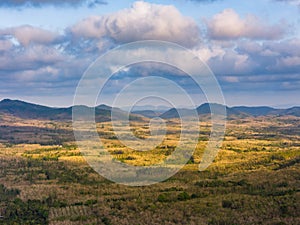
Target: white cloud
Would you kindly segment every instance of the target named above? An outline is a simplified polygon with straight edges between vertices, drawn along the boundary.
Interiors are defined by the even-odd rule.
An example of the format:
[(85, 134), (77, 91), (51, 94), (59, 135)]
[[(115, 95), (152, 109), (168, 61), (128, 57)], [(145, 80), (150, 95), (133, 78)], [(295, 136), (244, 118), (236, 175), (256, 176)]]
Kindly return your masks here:
[(222, 46), (217, 45), (213, 45), (211, 46), (200, 46), (197, 48), (193, 50), (193, 52), (198, 58), (202, 60), (206, 63), (212, 58), (218, 57), (222, 57), (225, 55), (226, 51)]
[(0, 35), (7, 36), (11, 36), (17, 39), (18, 42), (24, 46), (27, 46), (32, 43), (39, 44), (48, 44), (53, 42), (60, 37), (57, 33), (56, 33), (46, 30), (40, 28), (34, 27), (28, 25), (24, 25), (24, 26), (9, 28), (0, 30)]
[(253, 15), (248, 15), (244, 18), (242, 18), (232, 9), (224, 9), (221, 13), (217, 14), (210, 19), (206, 21), (208, 32), (208, 36), (213, 39), (236, 39), (241, 38), (258, 39), (262, 39), (266, 40), (271, 39), (271, 40), (276, 39), (283, 37), (287, 30), (287, 26), (284, 22), (274, 25), (270, 25), (266, 23), (257, 17)]
[[(1, 92), (8, 90), (12, 93), (23, 92), (43, 94), (40, 90), (45, 89), (44, 95), (49, 95), (51, 91), (56, 93), (70, 91), (74, 89), (83, 72), (96, 57), (117, 45), (133, 41), (149, 39), (156, 39), (175, 42), (188, 47), (196, 55), (205, 61), (217, 75), (222, 85), (229, 89), (235, 89), (252, 88), (254, 82), (260, 82), (262, 89), (267, 88), (271, 89), (283, 81), (295, 84), (299, 80), (300, 58), (300, 39), (258, 41), (252, 39), (274, 39), (280, 37), (285, 33), (285, 29), (280, 25), (270, 25), (253, 16), (242, 18), (232, 9), (228, 9), (206, 21), (209, 33), (204, 43), (199, 43), (200, 36), (198, 27), (195, 21), (182, 15), (174, 6), (159, 5), (142, 2), (135, 2), (131, 8), (104, 16), (92, 16), (66, 29), (66, 33), (60, 34), (35, 27), (27, 26), (21, 26), (12, 28), (0, 29), (0, 60)], [(147, 76), (154, 70), (182, 83), (186, 82), (182, 73), (158, 65), (156, 69), (152, 64), (148, 69), (146, 64), (138, 71), (124, 71), (130, 78), (138, 73)], [(184, 53), (167, 53), (182, 67), (189, 68), (193, 66)], [(111, 87), (111, 92), (123, 85), (122, 79), (126, 81), (127, 77), (118, 76)], [(121, 58), (117, 57), (111, 60), (117, 65), (125, 58), (133, 57), (133, 54), (140, 55), (144, 52), (137, 52)], [(151, 56), (161, 58), (166, 52), (158, 53), (152, 50)], [(10, 84), (14, 88), (8, 88)]]
[(76, 37), (95, 38), (110, 38), (119, 43), (124, 43), (141, 40), (153, 39), (166, 41), (170, 41), (189, 47), (195, 46), (199, 40), (199, 29), (195, 21), (188, 17), (183, 16), (174, 6), (168, 5), (151, 4), (146, 2), (139, 1), (134, 3), (132, 7), (106, 16), (96, 16), (90, 17), (82, 21), (70, 28), (71, 33)]

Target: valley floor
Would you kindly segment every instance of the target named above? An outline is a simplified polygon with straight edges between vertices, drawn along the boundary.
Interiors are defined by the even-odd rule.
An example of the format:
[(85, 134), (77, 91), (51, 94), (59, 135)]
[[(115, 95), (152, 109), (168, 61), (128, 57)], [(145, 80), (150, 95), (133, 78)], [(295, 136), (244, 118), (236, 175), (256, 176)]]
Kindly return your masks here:
[[(113, 183), (97, 174), (86, 162), (74, 141), (71, 123), (63, 122), (25, 120), (9, 117), (1, 117), (0, 136), (0, 201), (0, 224), (158, 224), (300, 224), (300, 117), (283, 117), (272, 116), (229, 120), (227, 126), (226, 135), (221, 149), (213, 163), (206, 171), (198, 172), (198, 166), (209, 136), (210, 126), (206, 121), (201, 122), (199, 143), (192, 158), (180, 172), (163, 182), (143, 187), (131, 187)], [(176, 148), (178, 121), (173, 121), (168, 138), (162, 144), (152, 151), (143, 153), (133, 151), (123, 146), (115, 137), (108, 122), (98, 123), (98, 130), (106, 146), (115, 159), (133, 165), (146, 165), (162, 160)], [(141, 138), (149, 134), (142, 121), (134, 125), (133, 131)]]

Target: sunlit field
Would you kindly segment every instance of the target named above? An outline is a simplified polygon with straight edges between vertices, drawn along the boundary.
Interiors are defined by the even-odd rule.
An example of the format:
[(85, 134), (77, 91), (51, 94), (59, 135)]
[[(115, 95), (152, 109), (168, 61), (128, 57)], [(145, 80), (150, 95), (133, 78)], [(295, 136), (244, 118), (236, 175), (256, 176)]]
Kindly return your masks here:
[(229, 0), (36, 0), (0, 0), (0, 225), (227, 225), (300, 225), (300, 0), (261, 0), (251, 1)]
[[(131, 187), (114, 183), (102, 177), (89, 166), (72, 137), (72, 127), (70, 122), (37, 121), (21, 120), (14, 118), (1, 118), (2, 128), (10, 132), (2, 132), (0, 151), (1, 161), (0, 178), (1, 182), (0, 191), (0, 223), (7, 224), (149, 224), (300, 224), (300, 191), (300, 172), (299, 168), (300, 156), (300, 119), (296, 117), (271, 117), (263, 117), (229, 120), (227, 124), (226, 135), (222, 146), (212, 165), (205, 171), (197, 171), (210, 134), (210, 123), (204, 119), (199, 123), (200, 131), (198, 144), (193, 155), (185, 166), (175, 175), (163, 182), (143, 187)], [(136, 151), (124, 146), (116, 137), (110, 122), (97, 123), (97, 130), (105, 148), (109, 151), (114, 159), (127, 164), (143, 166), (155, 164), (163, 160), (174, 151), (178, 143), (180, 132), (180, 122), (174, 119), (168, 122), (167, 134), (162, 143), (151, 151)], [(132, 133), (143, 140), (149, 136), (148, 119), (132, 122)]]

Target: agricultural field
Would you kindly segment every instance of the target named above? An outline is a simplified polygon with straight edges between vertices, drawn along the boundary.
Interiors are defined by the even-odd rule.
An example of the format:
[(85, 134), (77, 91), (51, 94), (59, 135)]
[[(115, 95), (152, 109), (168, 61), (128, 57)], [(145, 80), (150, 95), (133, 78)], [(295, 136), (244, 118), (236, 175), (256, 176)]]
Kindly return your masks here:
[[(162, 182), (148, 186), (132, 187), (114, 183), (97, 174), (85, 160), (74, 139), (71, 122), (63, 122), (40, 120), (27, 120), (7, 116), (1, 117), (0, 138), (0, 224), (106, 224), (300, 224), (300, 118), (292, 116), (271, 116), (238, 118), (227, 120), (226, 133), (220, 151), (212, 164), (204, 171), (197, 170), (210, 135), (210, 124), (206, 118), (201, 119), (199, 141), (194, 153), (186, 165), (177, 174)], [(152, 165), (163, 160), (174, 151), (179, 140), (180, 122), (176, 119), (172, 119), (167, 122), (167, 134), (162, 143), (150, 151), (135, 151), (123, 145), (115, 135), (110, 122), (97, 123), (97, 130), (105, 148), (110, 152), (114, 160), (137, 166)], [(148, 120), (132, 121), (132, 131), (136, 137), (144, 139), (149, 136)]]

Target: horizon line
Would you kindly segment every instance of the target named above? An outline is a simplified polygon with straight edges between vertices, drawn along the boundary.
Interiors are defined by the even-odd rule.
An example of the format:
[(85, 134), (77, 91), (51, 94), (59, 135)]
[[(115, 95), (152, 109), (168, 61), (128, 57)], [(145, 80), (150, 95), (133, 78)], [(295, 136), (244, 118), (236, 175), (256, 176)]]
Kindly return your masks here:
[[(56, 106), (39, 103), (25, 100), (20, 99), (4, 98), (0, 98), (0, 102), (2, 102), (6, 100), (9, 101), (18, 101), (26, 103), (31, 104), (52, 108), (68, 108), (76, 106), (82, 106), (94, 108), (92, 107), (98, 107), (102, 105), (105, 106), (113, 108), (119, 108), (123, 110), (124, 110), (124, 108), (132, 107), (127, 105), (123, 106), (116, 106), (112, 107), (112, 106), (105, 103), (100, 103), (96, 105), (92, 106), (84, 105), (85, 104), (76, 105)], [(292, 105), (288, 107), (279, 107), (268, 105), (229, 105), (225, 104), (224, 106), (231, 108), (238, 107), (248, 107), (252, 108), (259, 107), (267, 107), (275, 109), (288, 109), (296, 107), (300, 107), (300, 105)], [(222, 105), (224, 104), (216, 103), (204, 102), (199, 104), (196, 107), (192, 106), (182, 106), (175, 108), (178, 109), (194, 109), (200, 107), (201, 105), (208, 104), (217, 104)], [(153, 106), (153, 108), (158, 107), (156, 106), (165, 107), (171, 109), (175, 107), (171, 107), (160, 104), (161, 105), (155, 105), (147, 104), (145, 105), (135, 105), (138, 107)], [(143, 110), (134, 110), (137, 111), (145, 111)], [(147, 109), (146, 109), (144, 110), (149, 110)]]

